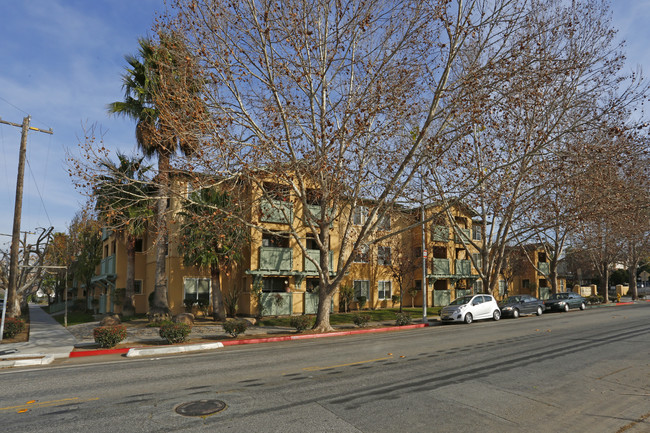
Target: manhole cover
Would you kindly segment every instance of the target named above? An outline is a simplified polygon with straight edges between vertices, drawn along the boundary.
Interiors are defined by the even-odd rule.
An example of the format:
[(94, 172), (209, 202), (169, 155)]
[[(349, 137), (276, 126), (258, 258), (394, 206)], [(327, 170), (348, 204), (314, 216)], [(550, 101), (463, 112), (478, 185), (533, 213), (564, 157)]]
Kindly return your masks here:
[(179, 414), (185, 416), (207, 416), (221, 411), (225, 409), (226, 405), (223, 401), (217, 400), (200, 400), (181, 404), (174, 410)]

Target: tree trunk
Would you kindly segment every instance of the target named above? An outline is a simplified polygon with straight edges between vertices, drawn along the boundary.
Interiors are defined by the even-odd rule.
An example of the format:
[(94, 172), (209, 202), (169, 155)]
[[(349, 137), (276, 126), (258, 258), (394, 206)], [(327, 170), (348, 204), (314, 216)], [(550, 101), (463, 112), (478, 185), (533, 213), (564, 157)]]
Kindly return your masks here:
[[(331, 301), (332, 299), (333, 293), (336, 289), (330, 286), (329, 290), (325, 290), (322, 287), (319, 291), (319, 301), (317, 313), (317, 318), (313, 328), (313, 330), (320, 332), (328, 332), (333, 330), (330, 324)], [(331, 289), (332, 293), (329, 293)]]
[(135, 237), (127, 234), (126, 239), (126, 253), (127, 257), (126, 268), (126, 280), (125, 295), (122, 308), (122, 315), (125, 317), (132, 317), (135, 313), (134, 294), (135, 266)]
[(636, 278), (638, 264), (634, 262), (628, 269), (629, 289), (629, 293), (632, 297), (633, 301), (634, 300), (638, 299), (638, 292)]
[(221, 290), (220, 279), (220, 270), (218, 264), (212, 264), (210, 269), (211, 269), (212, 306), (213, 310), (212, 315), (214, 321), (218, 321), (222, 322), (226, 320), (225, 305), (224, 307), (223, 295)]
[(603, 280), (604, 293), (603, 295), (604, 299), (604, 303), (608, 303), (609, 301), (609, 297), (608, 293), (609, 289), (609, 270), (608, 263), (604, 263), (602, 264), (603, 268), (602, 270)]
[(165, 316), (169, 316), (170, 312), (168, 301), (168, 294), (166, 268), (166, 263), (168, 243), (166, 210), (167, 212), (167, 199), (166, 194), (169, 182), (169, 156), (163, 152), (159, 154), (158, 159), (159, 171), (158, 175), (160, 180), (157, 196), (156, 215), (157, 234), (156, 239), (156, 259), (155, 282), (153, 303), (150, 307), (150, 314)]

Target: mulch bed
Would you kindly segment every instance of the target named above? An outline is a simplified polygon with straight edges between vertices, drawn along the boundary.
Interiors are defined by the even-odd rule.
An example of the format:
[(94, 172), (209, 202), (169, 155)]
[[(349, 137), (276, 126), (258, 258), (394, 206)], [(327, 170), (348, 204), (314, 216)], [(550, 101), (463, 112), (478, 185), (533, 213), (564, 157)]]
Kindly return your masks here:
[(21, 315), (21, 319), (25, 322), (25, 326), (22, 332), (17, 335), (13, 338), (3, 338), (0, 344), (20, 343), (24, 342), (28, 342), (29, 338), (29, 330), (30, 326), (29, 315), (29, 311), (28, 309)]

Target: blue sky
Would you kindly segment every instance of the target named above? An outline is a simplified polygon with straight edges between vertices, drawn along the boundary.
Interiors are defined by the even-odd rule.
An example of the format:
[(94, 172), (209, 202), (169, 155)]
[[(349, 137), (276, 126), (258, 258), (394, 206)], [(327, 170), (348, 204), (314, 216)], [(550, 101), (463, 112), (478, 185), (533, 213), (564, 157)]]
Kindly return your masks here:
[[(54, 130), (53, 136), (31, 131), (28, 137), (22, 231), (53, 225), (57, 231), (64, 231), (75, 213), (86, 199), (73, 187), (66, 170), (65, 156), (68, 150), (75, 151), (85, 125), (98, 124), (103, 128), (105, 142), (111, 149), (134, 150), (134, 123), (127, 119), (109, 117), (106, 113), (106, 103), (123, 99), (121, 79), (125, 64), (124, 54), (137, 52), (137, 38), (152, 33), (151, 28), (156, 13), (164, 10), (164, 0), (28, 0), (18, 1), (0, 0), (2, 11), (0, 15), (0, 118), (19, 124), (28, 113), (32, 116), (32, 126)], [(650, 0), (613, 0), (614, 24), (619, 30), (619, 39), (627, 41), (628, 71), (640, 66), (650, 75)], [(11, 233), (20, 132), (19, 128), (0, 124), (0, 234)], [(0, 235), (0, 247), (6, 246), (9, 238)]]

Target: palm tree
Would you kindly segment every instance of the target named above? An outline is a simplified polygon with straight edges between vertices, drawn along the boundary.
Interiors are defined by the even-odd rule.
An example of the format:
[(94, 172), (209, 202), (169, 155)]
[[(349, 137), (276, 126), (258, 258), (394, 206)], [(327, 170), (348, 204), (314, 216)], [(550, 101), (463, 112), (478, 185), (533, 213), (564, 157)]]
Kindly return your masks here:
[(106, 174), (100, 176), (95, 192), (97, 200), (97, 207), (106, 223), (116, 231), (122, 238), (126, 245), (127, 258), (125, 295), (123, 305), (122, 314), (127, 317), (135, 315), (134, 293), (136, 240), (145, 233), (147, 225), (153, 215), (150, 198), (151, 187), (146, 174), (151, 168), (142, 164), (143, 158), (139, 157), (130, 158), (118, 153), (119, 166), (107, 159), (100, 162), (100, 166)]
[(170, 127), (162, 121), (158, 104), (163, 96), (159, 85), (164, 69), (168, 75), (170, 69), (174, 69), (175, 57), (171, 55), (172, 50), (178, 48), (179, 44), (173, 37), (162, 35), (159, 45), (147, 37), (139, 40), (140, 48), (137, 56), (127, 55), (125, 58), (129, 66), (123, 76), (124, 101), (114, 102), (108, 105), (108, 112), (136, 120), (136, 142), (146, 157), (156, 156), (158, 161), (156, 219), (157, 236), (155, 240), (156, 252), (156, 261), (155, 284), (153, 302), (149, 309), (150, 314), (166, 316), (170, 313), (167, 290), (166, 261), (168, 239), (167, 230), (167, 193), (169, 185), (170, 160), (179, 151), (186, 155), (191, 154), (194, 143), (179, 140)]
[(179, 247), (179, 251), (183, 256), (186, 265), (192, 265), (209, 267), (211, 276), (211, 286), (213, 315), (214, 321), (224, 321), (226, 317), (220, 281), (221, 272), (226, 272), (242, 258), (241, 251), (247, 240), (245, 227), (230, 215), (237, 212), (236, 206), (227, 193), (211, 188), (205, 188), (193, 193), (190, 197), (191, 204), (181, 213), (184, 221)]

